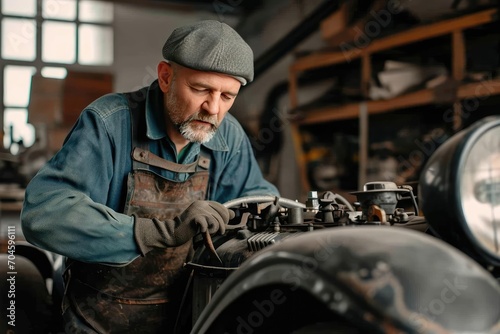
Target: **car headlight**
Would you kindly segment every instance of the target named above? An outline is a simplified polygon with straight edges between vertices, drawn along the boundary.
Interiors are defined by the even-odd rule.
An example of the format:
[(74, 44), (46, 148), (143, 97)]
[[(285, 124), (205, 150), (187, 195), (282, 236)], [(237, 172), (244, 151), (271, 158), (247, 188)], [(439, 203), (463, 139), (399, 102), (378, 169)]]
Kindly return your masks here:
[(419, 184), (419, 195), (421, 208), (431, 228), (438, 236), (462, 250), (486, 265), (500, 266), (500, 116), (491, 116), (478, 121), (467, 128), (457, 133), (441, 145), (430, 158), (422, 171)]

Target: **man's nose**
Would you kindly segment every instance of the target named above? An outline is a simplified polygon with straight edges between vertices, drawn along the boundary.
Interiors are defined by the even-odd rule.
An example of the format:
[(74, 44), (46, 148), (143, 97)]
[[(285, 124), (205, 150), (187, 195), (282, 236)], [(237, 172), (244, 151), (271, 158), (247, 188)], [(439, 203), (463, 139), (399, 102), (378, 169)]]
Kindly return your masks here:
[(220, 96), (215, 94), (210, 94), (204, 102), (202, 106), (205, 111), (212, 115), (215, 115), (219, 113)]

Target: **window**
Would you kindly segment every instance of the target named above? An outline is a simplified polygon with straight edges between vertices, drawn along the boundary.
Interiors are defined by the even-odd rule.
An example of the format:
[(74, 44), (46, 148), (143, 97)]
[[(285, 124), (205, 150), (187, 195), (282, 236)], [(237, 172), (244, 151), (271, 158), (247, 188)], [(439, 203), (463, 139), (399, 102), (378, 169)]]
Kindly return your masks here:
[(33, 61), (36, 57), (36, 50), (35, 46), (36, 42), (36, 27), (35, 20), (29, 19), (9, 18), (7, 17), (2, 19), (1, 29), (2, 35), (1, 33), (2, 43), (1, 42), (2, 49), (1, 56), (5, 59), (28, 61)]
[(89, 24), (81, 24), (79, 30), (78, 51), (79, 49), (78, 60), (80, 64), (91, 65), (96, 64), (111, 65), (113, 61), (112, 55), (113, 37), (113, 30), (109, 27), (102, 27)]
[(21, 147), (30, 147), (34, 142), (34, 129), (28, 122), (28, 111), (32, 76), (37, 73), (45, 77), (63, 79), (66, 75), (67, 69), (73, 67), (110, 67), (113, 62), (113, 4), (109, 2), (90, 0), (1, 0), (0, 15), (0, 81), (4, 85), (0, 92), (0, 123), (3, 129), (3, 146), (10, 149), (14, 155)]
[(42, 61), (47, 62), (70, 64), (74, 63), (76, 58), (76, 24), (72, 23), (51, 21), (46, 21), (42, 23)]

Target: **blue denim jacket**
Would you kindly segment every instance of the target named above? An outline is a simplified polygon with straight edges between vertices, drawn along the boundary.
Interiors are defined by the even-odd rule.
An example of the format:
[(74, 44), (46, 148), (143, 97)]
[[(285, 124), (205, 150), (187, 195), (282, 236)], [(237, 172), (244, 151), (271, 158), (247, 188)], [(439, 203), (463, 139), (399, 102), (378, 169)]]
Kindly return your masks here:
[[(124, 94), (108, 94), (96, 100), (83, 110), (78, 120), (65, 140), (63, 147), (37, 174), (28, 185), (21, 217), (24, 235), (28, 241), (44, 249), (81, 261), (120, 264), (128, 263), (140, 254), (133, 237), (133, 217), (123, 214), (127, 187), (127, 175), (132, 170), (130, 115), (128, 104)], [(227, 114), (214, 137), (204, 145), (211, 154), (209, 199), (222, 203), (235, 198), (251, 195), (279, 195), (277, 188), (265, 180), (254, 157), (250, 143), (241, 126), (232, 115)], [(146, 99), (147, 136), (150, 141), (150, 150), (165, 159), (179, 163), (192, 163), (200, 153), (200, 144), (192, 143), (179, 162), (174, 145), (166, 134), (164, 126), (163, 96), (156, 81), (149, 87)], [(165, 171), (154, 171), (171, 180), (183, 180), (187, 176)]]

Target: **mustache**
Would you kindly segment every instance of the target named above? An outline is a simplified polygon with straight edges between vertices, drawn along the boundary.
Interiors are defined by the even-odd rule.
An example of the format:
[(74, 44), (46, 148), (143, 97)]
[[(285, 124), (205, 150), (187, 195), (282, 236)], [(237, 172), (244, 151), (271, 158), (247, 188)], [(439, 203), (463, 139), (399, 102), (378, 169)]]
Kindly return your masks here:
[(190, 117), (190, 118), (186, 120), (186, 123), (193, 121), (200, 121), (208, 123), (217, 128), (219, 124), (218, 125), (218, 120), (216, 115), (208, 115), (198, 112)]

